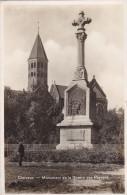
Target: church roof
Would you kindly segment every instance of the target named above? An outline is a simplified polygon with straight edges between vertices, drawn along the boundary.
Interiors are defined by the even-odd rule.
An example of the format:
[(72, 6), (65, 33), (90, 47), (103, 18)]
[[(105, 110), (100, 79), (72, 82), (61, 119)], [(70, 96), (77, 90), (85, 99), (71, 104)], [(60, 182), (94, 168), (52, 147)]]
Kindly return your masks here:
[(31, 53), (29, 57), (29, 59), (33, 59), (37, 58), (42, 59), (46, 59), (48, 61), (44, 48), (40, 37), (39, 32), (34, 43), (33, 47), (31, 51)]
[[(91, 82), (89, 82), (90, 89), (91, 88), (93, 88), (93, 90), (96, 94), (96, 98), (99, 99), (103, 99), (107, 101), (107, 100), (106, 96), (104, 92), (97, 82), (95, 78), (93, 78)], [(64, 92), (67, 88), (67, 86), (60, 85), (56, 85), (55, 83), (51, 85), (50, 92), (51, 94), (54, 93), (53, 90), (54, 92), (53, 88), (56, 87), (58, 93), (60, 97), (60, 98), (64, 98)]]
[(97, 82), (95, 78), (94, 77), (90, 83), (89, 82), (90, 85), (96, 93), (96, 98), (99, 99), (105, 99), (106, 101), (106, 96), (104, 92)]
[(58, 94), (60, 98), (64, 98), (64, 92), (67, 88), (67, 86), (60, 85), (56, 85), (55, 83), (53, 84), (52, 84), (50, 89), (50, 93), (53, 97), (54, 93), (54, 89), (58, 90), (57, 91), (57, 96)]
[(67, 86), (60, 85), (56, 85), (56, 86), (58, 90), (58, 92), (61, 98), (64, 98), (64, 92), (67, 88)]

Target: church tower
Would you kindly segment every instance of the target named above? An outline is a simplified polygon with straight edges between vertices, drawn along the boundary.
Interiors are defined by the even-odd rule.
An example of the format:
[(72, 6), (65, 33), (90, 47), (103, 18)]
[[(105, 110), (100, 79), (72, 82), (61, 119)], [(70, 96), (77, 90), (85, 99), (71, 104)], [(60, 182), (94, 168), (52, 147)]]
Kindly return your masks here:
[(38, 30), (38, 33), (32, 49), (28, 60), (28, 91), (32, 92), (40, 89), (44, 89), (44, 90), (48, 91), (47, 78), (48, 60), (43, 46)]

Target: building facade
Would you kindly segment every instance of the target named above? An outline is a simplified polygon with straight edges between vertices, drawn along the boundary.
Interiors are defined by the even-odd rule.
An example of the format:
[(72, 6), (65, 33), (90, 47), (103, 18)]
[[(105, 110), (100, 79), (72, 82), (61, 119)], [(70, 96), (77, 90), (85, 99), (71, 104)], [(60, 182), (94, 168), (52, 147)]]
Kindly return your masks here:
[(47, 91), (48, 91), (47, 76), (48, 72), (48, 59), (46, 55), (46, 53), (43, 46), (39, 33), (38, 33), (32, 49), (28, 60), (28, 91), (33, 92), (41, 88)]

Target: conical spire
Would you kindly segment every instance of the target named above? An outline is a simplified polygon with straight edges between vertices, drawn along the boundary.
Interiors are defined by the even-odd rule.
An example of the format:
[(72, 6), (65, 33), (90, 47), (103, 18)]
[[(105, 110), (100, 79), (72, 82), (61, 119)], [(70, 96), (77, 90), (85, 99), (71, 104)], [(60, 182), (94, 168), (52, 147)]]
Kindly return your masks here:
[(40, 59), (44, 59), (48, 61), (44, 48), (40, 37), (39, 33), (38, 33), (35, 41), (30, 55), (29, 57), (29, 61), (31, 59), (36, 59), (34, 58)]

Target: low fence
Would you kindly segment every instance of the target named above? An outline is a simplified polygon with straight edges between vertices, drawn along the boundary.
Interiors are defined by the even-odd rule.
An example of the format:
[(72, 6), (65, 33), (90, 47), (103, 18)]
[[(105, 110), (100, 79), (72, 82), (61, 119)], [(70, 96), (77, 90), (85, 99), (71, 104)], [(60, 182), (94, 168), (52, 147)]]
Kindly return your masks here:
[[(58, 144), (23, 144), (24, 146), (25, 151), (27, 152), (38, 151), (43, 151), (54, 150), (56, 149), (56, 145)], [(14, 153), (18, 152), (18, 150), (19, 144), (5, 144), (4, 146), (5, 156), (8, 156), (9, 153), (12, 152), (10, 153), (14, 152)]]
[[(94, 163), (109, 163), (124, 164), (124, 145), (122, 144), (94, 144), (92, 149), (83, 148), (79, 150), (68, 150), (62, 151), (56, 150), (56, 144), (24, 144), (25, 150), (25, 152), (24, 161), (27, 162), (74, 162)], [(17, 162), (19, 157), (18, 148), (18, 144), (7, 144), (9, 145), (5, 145), (5, 157), (8, 157), (8, 161), (13, 162)]]

